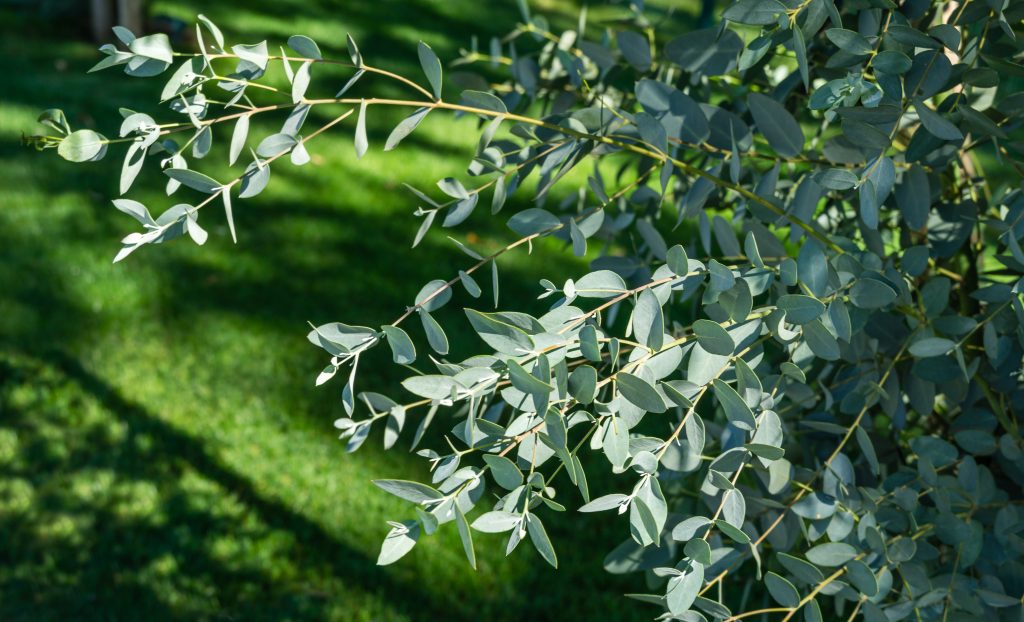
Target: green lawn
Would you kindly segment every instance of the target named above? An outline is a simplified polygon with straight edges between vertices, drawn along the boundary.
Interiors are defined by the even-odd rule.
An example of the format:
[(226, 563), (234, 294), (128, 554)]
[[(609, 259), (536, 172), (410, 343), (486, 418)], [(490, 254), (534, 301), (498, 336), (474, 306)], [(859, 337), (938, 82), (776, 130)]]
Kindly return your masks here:
[[(426, 189), (441, 177), (463, 173), (475, 141), (472, 121), (434, 115), (399, 150), (385, 154), (379, 149), (398, 114), (370, 115), (371, 154), (356, 161), (348, 125), (309, 144), (316, 161), (305, 168), (277, 166), (269, 189), (255, 200), (235, 203), (240, 244), (233, 246), (218, 211), (203, 216), (212, 237), (204, 248), (185, 240), (142, 249), (121, 264), (110, 264), (120, 240), (136, 223), (113, 208), (122, 151), (115, 148), (102, 164), (75, 165), (20, 147), (20, 134), (35, 131), (34, 116), (45, 107), (63, 107), (74, 125), (116, 135), (118, 104), (153, 113), (161, 81), (131, 79), (116, 71), (86, 77), (85, 71), (97, 58), (94, 46), (57, 26), (6, 10), (0, 28), (0, 365), (0, 620), (567, 620), (645, 619), (654, 613), (620, 597), (644, 585), (600, 570), (607, 543), (627, 536), (626, 524), (570, 513), (550, 526), (563, 568), (554, 572), (526, 545), (506, 560), (500, 539), (479, 537), (480, 570), (469, 570), (453, 528), (425, 541), (397, 565), (380, 569), (374, 562), (389, 519), (409, 518), (409, 507), (372, 486), (371, 477), (423, 477), (423, 462), (400, 448), (384, 454), (379, 432), (355, 455), (346, 454), (331, 425), (341, 413), (339, 382), (314, 390), (313, 380), (326, 359), (305, 341), (306, 321), (380, 324), (394, 319), (429, 279), (449, 277), (469, 262), (442, 233), (433, 232), (414, 253), (408, 247), (417, 226), (414, 200), (399, 184), (404, 180)], [(189, 20), (201, 10), (223, 26), (231, 42), (283, 41), (299, 32), (316, 38), (327, 56), (344, 58), (345, 31), (353, 33), (369, 62), (419, 77), (414, 44), (422, 37), (447, 60), (478, 31), (483, 42), (516, 20), (515, 2), (381, 0), (376, 2), (153, 1), (153, 12)], [(503, 296), (524, 299), (536, 295), (537, 267), (555, 258), (564, 277), (581, 267), (553, 245), (543, 245), (530, 256), (521, 250), (502, 262)], [(383, 348), (361, 366), (360, 387), (398, 394), (397, 377)], [(475, 234), (481, 249), (496, 249), (512, 237), (482, 210), (455, 235)], [(159, 210), (169, 205), (156, 171), (147, 171), (132, 194)], [(214, 151), (203, 167), (228, 180), (223, 150)], [(470, 299), (462, 293), (445, 313), (453, 325)], [(258, 125), (260, 136), (274, 131), (279, 119)], [(452, 337), (466, 345), (472, 337), (464, 332)]]

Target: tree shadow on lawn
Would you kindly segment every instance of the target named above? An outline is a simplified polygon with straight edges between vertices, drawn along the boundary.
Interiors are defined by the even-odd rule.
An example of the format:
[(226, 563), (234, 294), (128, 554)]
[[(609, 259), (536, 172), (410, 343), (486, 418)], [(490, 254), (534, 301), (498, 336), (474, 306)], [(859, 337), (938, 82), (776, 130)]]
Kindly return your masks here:
[[(260, 530), (290, 533), (281, 554), (308, 573), (323, 573), (344, 579), (345, 587), (380, 596), (392, 610), (411, 619), (439, 616), (449, 611), (437, 595), (392, 577), (366, 556), (326, 532), (323, 527), (285, 505), (262, 496), (247, 479), (223, 465), (201, 440), (156, 418), (139, 405), (128, 400), (71, 356), (55, 351), (38, 360), (17, 355), (0, 359), (0, 389), (6, 398), (3, 430), (35, 437), (35, 443), (24, 446), (24, 462), (5, 473), (32, 487), (39, 507), (22, 515), (9, 510), (0, 514), (0, 532), (12, 539), (1, 548), (8, 577), (0, 606), (4, 619), (108, 618), (190, 619), (210, 611), (179, 609), (148, 587), (154, 565), (169, 564), (188, 582), (201, 582), (227, 615), (241, 619), (273, 619), (277, 614), (318, 620), (332, 595), (283, 582), (259, 568), (230, 567), (216, 549), (217, 542), (254, 528), (243, 514), (255, 513)], [(80, 402), (92, 402), (113, 415), (117, 423), (50, 412), (45, 403), (30, 401), (24, 411), (10, 404), (30, 384), (33, 388), (77, 393), (66, 406), (87, 407)], [(245, 510), (217, 515), (180, 482), (193, 472), (211, 485), (207, 493), (230, 496), (230, 507), (242, 506)], [(74, 435), (84, 435), (88, 444), (38, 433), (40, 414), (80, 421)], [(146, 483), (125, 488), (123, 494), (104, 489), (99, 497), (79, 498), (73, 489), (91, 479), (110, 475), (120, 482)], [(59, 522), (87, 518), (85, 529), (67, 532)], [(72, 492), (47, 489), (48, 483), (72, 482)], [(117, 506), (134, 502), (146, 507), (136, 515)], [(33, 580), (32, 569), (54, 582)], [(44, 527), (54, 515), (59, 516), (50, 532)], [(145, 494), (155, 491), (159, 498), (156, 502)], [(64, 444), (47, 446), (53, 439)]]

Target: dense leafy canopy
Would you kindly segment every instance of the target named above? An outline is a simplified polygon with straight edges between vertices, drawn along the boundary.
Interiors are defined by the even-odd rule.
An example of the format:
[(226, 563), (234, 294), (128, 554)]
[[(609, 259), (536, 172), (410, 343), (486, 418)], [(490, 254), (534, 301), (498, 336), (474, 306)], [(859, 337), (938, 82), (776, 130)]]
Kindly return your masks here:
[[(402, 77), (368, 64), (350, 37), (348, 60), (326, 59), (312, 39), (296, 34), (275, 54), (268, 42), (229, 45), (218, 27), (200, 15), (198, 54), (175, 53), (164, 35), (138, 37), (120, 27), (96, 69), (118, 66), (139, 78), (171, 73), (160, 98), (182, 121), (159, 123), (147, 114), (124, 110), (119, 139), (72, 127), (57, 109), (39, 117), (56, 134), (28, 139), (74, 162), (102, 159), (113, 142), (127, 147), (120, 190), (126, 194), (146, 161), (167, 173), (167, 193), (202, 197), (152, 215), (145, 205), (126, 198), (113, 203), (143, 227), (125, 237), (115, 262), (141, 247), (188, 234), (198, 245), (208, 240), (198, 212), (221, 201), (233, 237), (232, 200), (259, 195), (285, 155), (297, 167), (310, 161), (307, 142), (347, 119), (360, 157), (371, 152), (365, 118), (381, 105), (409, 110), (382, 147), (395, 149), (434, 111), (474, 118), (481, 138), (464, 175), (438, 180), (436, 191), (410, 188), (420, 220), (413, 247), (431, 227), (455, 229), (468, 219), (500, 214), (513, 194), (534, 200), (505, 219), (514, 241), (486, 256), (459, 241), (470, 260), (462, 270), (428, 282), (406, 311), (380, 328), (335, 322), (314, 327), (307, 338), (331, 357), (317, 384), (343, 372), (341, 438), (355, 451), (377, 426), (390, 448), (414, 419), (413, 449), (431, 425), (445, 428), (445, 445), (417, 450), (429, 469), (429, 483), (380, 479), (379, 488), (410, 503), (409, 517), (390, 524), (378, 563), (393, 563), (446, 523), (454, 523), (470, 564), (475, 565), (473, 531), (506, 534), (509, 553), (525, 539), (553, 566), (559, 555), (542, 522), (553, 511), (608, 512), (623, 523), (623, 543), (609, 545), (608, 572), (646, 572), (651, 593), (635, 597), (661, 608), (667, 620), (725, 620), (762, 613), (782, 619), (961, 620), (1019, 618), (1024, 584), (1021, 495), (1024, 452), (1017, 415), (1022, 409), (1024, 212), (1018, 132), (1023, 114), (1024, 3), (1005, 0), (922, 1), (740, 0), (726, 9), (718, 26), (666, 38), (664, 15), (648, 15), (637, 1), (614, 26), (587, 23), (557, 33), (521, 1), (522, 22), (485, 52), (474, 46), (449, 67), (424, 43), (416, 50), (423, 77)], [(591, 259), (591, 271), (559, 285), (542, 278), (537, 294), (551, 306), (538, 317), (522, 312), (529, 302), (499, 298), (499, 258), (545, 236), (564, 241), (566, 252)], [(409, 400), (355, 389), (360, 356), (383, 343), (410, 374), (402, 383)], [(209, 152), (216, 134), (246, 166), (237, 179), (221, 182), (192, 168)], [(318, 64), (347, 65), (352, 73), (333, 98), (308, 98)], [(476, 356), (453, 361), (444, 325), (466, 321), (479, 336)], [(367, 73), (394, 80), (412, 93), (409, 99), (375, 99), (360, 80)], [(288, 111), (280, 132), (256, 140), (247, 136), (252, 115)], [(586, 470), (611, 469), (621, 491), (592, 496)], [(993, 154), (1015, 175), (1010, 182), (990, 183), (980, 164)], [(338, 110), (333, 120), (309, 132), (303, 126), (312, 106)], [(286, 91), (259, 82), (270, 69), (284, 71), (292, 88)], [(729, 586), (738, 576), (763, 582), (762, 598)], [(455, 301), (473, 304), (461, 314), (443, 310)]]

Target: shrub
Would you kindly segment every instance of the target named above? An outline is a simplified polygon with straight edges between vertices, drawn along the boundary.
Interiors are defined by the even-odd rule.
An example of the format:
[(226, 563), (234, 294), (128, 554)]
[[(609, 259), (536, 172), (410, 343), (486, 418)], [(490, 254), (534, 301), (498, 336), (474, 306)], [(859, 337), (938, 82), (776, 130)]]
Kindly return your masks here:
[[(473, 531), (506, 534), (508, 553), (528, 539), (543, 560), (557, 567), (559, 557), (543, 523), (555, 511), (602, 512), (622, 525), (623, 543), (609, 543), (608, 572), (646, 572), (651, 594), (634, 596), (676, 620), (732, 620), (766, 613), (770, 619), (962, 620), (1019, 618), (1024, 578), (1020, 479), (1024, 462), (1018, 416), (1024, 405), (1021, 381), (1024, 200), (1020, 184), (1020, 144), (1011, 140), (1022, 119), (1020, 27), (1024, 3), (858, 0), (835, 5), (829, 0), (740, 0), (726, 9), (718, 26), (667, 37), (673, 18), (635, 2), (613, 26), (587, 23), (558, 32), (521, 2), (522, 21), (505, 37), (463, 52), (456, 81), (427, 44), (417, 49), (424, 76), (404, 77), (367, 63), (350, 37), (348, 60), (325, 59), (314, 41), (296, 34), (275, 54), (267, 42), (230, 45), (214, 23), (199, 16), (199, 53), (175, 53), (164, 35), (137, 36), (121, 28), (96, 69), (118, 67), (138, 78), (172, 73), (159, 96), (178, 120), (163, 123), (144, 113), (124, 109), (119, 139), (72, 127), (57, 109), (39, 117), (54, 132), (26, 140), (75, 162), (100, 159), (111, 145), (127, 147), (120, 188), (126, 194), (143, 165), (162, 167), (169, 193), (193, 196), (153, 217), (146, 205), (121, 197), (113, 205), (141, 223), (114, 258), (187, 234), (200, 245), (208, 238), (198, 220), (201, 209), (221, 202), (233, 237), (232, 200), (256, 197), (284, 158), (302, 167), (317, 135), (349, 122), (359, 157), (368, 151), (365, 117), (380, 106), (410, 110), (382, 147), (392, 150), (430, 116), (450, 112), (476, 125), (480, 140), (463, 176), (442, 179), (432, 191), (409, 188), (419, 222), (413, 247), (432, 226), (455, 229), (467, 219), (506, 218), (512, 242), (487, 254), (459, 243), (470, 259), (462, 271), (425, 284), (411, 307), (378, 328), (336, 322), (315, 327), (307, 337), (330, 356), (317, 384), (343, 374), (341, 438), (355, 451), (377, 426), (390, 449), (414, 417), (413, 449), (431, 425), (444, 427), (444, 444), (419, 450), (431, 483), (380, 479), (378, 487), (409, 502), (408, 518), (390, 524), (378, 563), (393, 563), (443, 525), (454, 522), (471, 565), (475, 565)], [(499, 259), (547, 236), (589, 262), (592, 270), (560, 285), (542, 278), (537, 292), (549, 309), (537, 318), (524, 312), (533, 301), (499, 299)], [(360, 356), (383, 343), (409, 375), (401, 384), (413, 401), (355, 389)], [(226, 183), (191, 168), (209, 152), (215, 134), (229, 143), (229, 161), (247, 160), (243, 174)], [(350, 76), (331, 99), (306, 97), (312, 76), (325, 63), (351, 68)], [(443, 323), (467, 322), (480, 335), (475, 357), (453, 360)], [(250, 141), (250, 118), (276, 111), (288, 113), (280, 133)], [(375, 98), (366, 77), (389, 80), (409, 92), (409, 99)], [(587, 476), (600, 468), (618, 492), (592, 496)], [(338, 111), (332, 120), (311, 131), (303, 125), (312, 107)], [(460, 315), (439, 312), (456, 296), (480, 301)], [(290, 89), (267, 84), (266, 72), (284, 71)], [(508, 216), (513, 195), (533, 200)], [(472, 87), (449, 99), (454, 81)], [(999, 184), (981, 166), (999, 169)]]

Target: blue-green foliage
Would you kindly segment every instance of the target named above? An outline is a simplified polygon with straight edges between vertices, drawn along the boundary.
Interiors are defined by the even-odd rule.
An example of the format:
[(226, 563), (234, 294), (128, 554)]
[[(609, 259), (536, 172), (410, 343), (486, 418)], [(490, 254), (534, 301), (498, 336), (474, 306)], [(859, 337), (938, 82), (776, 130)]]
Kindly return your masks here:
[[(413, 247), (431, 227), (456, 229), (469, 219), (499, 214), (512, 193), (533, 197), (535, 207), (500, 216), (519, 239), (487, 255), (459, 240), (468, 264), (425, 285), (410, 307), (395, 318), (357, 318), (380, 328), (336, 322), (315, 327), (307, 337), (331, 356), (317, 383), (341, 374), (343, 415), (335, 424), (351, 451), (381, 427), (386, 448), (404, 439), (417, 449), (428, 426), (444, 426), (446, 444), (419, 450), (430, 483), (379, 479), (380, 489), (410, 502), (409, 516), (390, 524), (378, 563), (393, 563), (446, 523), (454, 523), (470, 564), (476, 566), (473, 531), (507, 534), (506, 552), (528, 539), (545, 562), (558, 566), (558, 545), (543, 527), (546, 514), (575, 510), (623, 515), (623, 543), (609, 543), (608, 572), (647, 572), (652, 594), (635, 596), (681, 621), (737, 619), (759, 608), (780, 619), (957, 620), (1020, 618), (1023, 592), (1020, 487), (1024, 457), (1017, 417), (1024, 401), (1021, 381), (1024, 196), (1019, 185), (992, 186), (979, 172), (977, 153), (992, 150), (1019, 172), (1017, 131), (1024, 106), (1005, 76), (1020, 72), (1022, 2), (906, 3), (742, 0), (727, 8), (720, 26), (664, 38), (665, 17), (635, 2), (616, 25), (580, 23), (558, 33), (521, 2), (522, 20), (507, 37), (464, 52), (456, 79), (425, 43), (416, 51), (424, 76), (398, 76), (368, 63), (349, 38), (350, 60), (325, 59), (311, 38), (294, 35), (279, 55), (268, 42), (229, 45), (218, 27), (200, 17), (200, 53), (174, 56), (166, 37), (138, 37), (120, 28), (97, 68), (121, 66), (132, 76), (158, 75), (178, 63), (160, 98), (184, 121), (159, 124), (150, 116), (125, 109), (120, 141), (128, 146), (120, 188), (126, 193), (145, 161), (166, 169), (169, 193), (195, 191), (206, 198), (172, 206), (155, 219), (143, 204), (120, 198), (113, 203), (144, 228), (127, 236), (115, 261), (145, 245), (185, 235), (202, 245), (201, 208), (220, 201), (231, 224), (231, 197), (254, 197), (269, 183), (271, 165), (286, 155), (298, 167), (311, 160), (306, 143), (352, 116), (355, 153), (372, 153), (365, 120), (381, 105), (409, 110), (382, 148), (392, 150), (435, 110), (476, 118), (481, 138), (463, 177), (441, 179), (435, 191), (410, 188), (421, 223)], [(558, 285), (538, 274), (547, 312), (529, 316), (530, 302), (500, 298), (498, 258), (544, 236), (564, 240), (566, 251), (590, 258), (592, 271)], [(356, 389), (360, 356), (384, 342), (411, 374), (402, 383), (411, 400)], [(102, 158), (111, 142), (90, 130), (73, 131), (59, 110), (41, 117), (57, 134), (29, 139), (75, 162)], [(208, 153), (216, 132), (248, 166), (236, 179), (222, 183), (190, 168)], [(318, 64), (348, 65), (352, 73), (334, 98), (307, 98)], [(248, 118), (282, 108), (291, 111), (280, 132), (250, 141)], [(399, 82), (411, 99), (378, 99), (359, 79), (367, 73)], [(592, 496), (586, 469), (611, 469), (621, 490)], [(481, 338), (476, 344), (449, 344), (444, 324), (467, 321)], [(259, 82), (271, 65), (282, 67), (292, 85), (287, 92)], [(304, 131), (306, 116), (314, 105), (338, 110), (332, 121)], [(751, 577), (763, 582), (763, 608), (737, 587)], [(464, 314), (447, 314), (446, 304), (475, 300)]]

